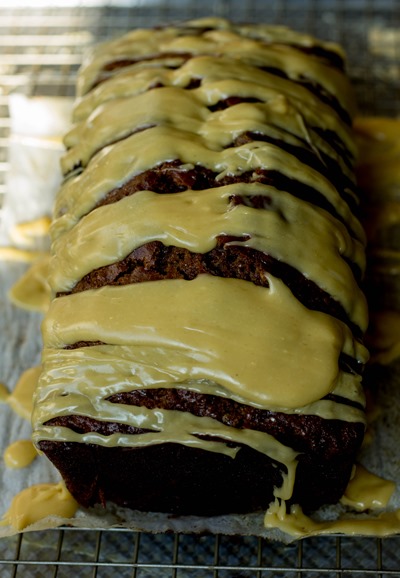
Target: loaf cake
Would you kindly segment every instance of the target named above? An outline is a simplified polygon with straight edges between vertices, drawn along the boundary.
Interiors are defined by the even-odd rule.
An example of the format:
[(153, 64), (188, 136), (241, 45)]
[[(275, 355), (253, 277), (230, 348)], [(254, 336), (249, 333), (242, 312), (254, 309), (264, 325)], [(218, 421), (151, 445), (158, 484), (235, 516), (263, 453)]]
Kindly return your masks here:
[(355, 105), (342, 51), (336, 46), (279, 26), (233, 24), (223, 19), (209, 18), (152, 29), (139, 29), (95, 48), (81, 66), (73, 127), (66, 136), (62, 167), (65, 179), (56, 200), (51, 230), (52, 250), (49, 281), (54, 297), (43, 324), (43, 370), (35, 396), (33, 438), (37, 448), (55, 464), (76, 500), (85, 507), (110, 503), (137, 510), (199, 516), (253, 512), (274, 507), (287, 512), (294, 503), (307, 512), (338, 501), (346, 488), (365, 430), (364, 403), (361, 374), (368, 355), (362, 341), (367, 324), (367, 305), (361, 287), (365, 264), (365, 235), (357, 217), (358, 197), (353, 168), (356, 152), (351, 128)]

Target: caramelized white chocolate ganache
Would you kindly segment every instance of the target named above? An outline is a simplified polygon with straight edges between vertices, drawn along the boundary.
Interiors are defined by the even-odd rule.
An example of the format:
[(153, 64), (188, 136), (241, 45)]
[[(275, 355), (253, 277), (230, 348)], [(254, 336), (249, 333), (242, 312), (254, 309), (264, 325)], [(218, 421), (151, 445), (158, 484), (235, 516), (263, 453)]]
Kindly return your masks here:
[(355, 107), (339, 48), (278, 26), (234, 26), (225, 20), (208, 19), (152, 30), (138, 30), (94, 50), (82, 67), (73, 128), (64, 140), (67, 148), (62, 165), (66, 178), (55, 203), (49, 280), (54, 297), (44, 322), (43, 372), (36, 392), (33, 416), (34, 442), (59, 468), (71, 493), (84, 505), (110, 500), (132, 508), (206, 514), (239, 512), (298, 503), (308, 511), (339, 499), (347, 485), (365, 425), (361, 372), (368, 355), (361, 341), (367, 326), (367, 307), (360, 285), (365, 269), (365, 236), (357, 217), (357, 198), (353, 169), (356, 152), (350, 123)]

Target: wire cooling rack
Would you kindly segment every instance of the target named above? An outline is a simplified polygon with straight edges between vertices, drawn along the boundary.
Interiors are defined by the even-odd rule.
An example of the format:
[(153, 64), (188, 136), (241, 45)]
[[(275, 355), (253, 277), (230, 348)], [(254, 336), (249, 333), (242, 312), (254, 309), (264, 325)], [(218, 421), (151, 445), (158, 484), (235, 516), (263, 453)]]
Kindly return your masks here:
[[(239, 21), (281, 23), (341, 43), (348, 53), (350, 74), (356, 89), (361, 113), (397, 116), (400, 112), (400, 4), (398, 0), (180, 0), (141, 0), (121, 2), (81, 1), (54, 1), (46, 7), (43, 0), (33, 0), (27, 8), (21, 0), (0, 0), (0, 195), (4, 194), (8, 164), (7, 159), (9, 128), (8, 95), (16, 91), (31, 95), (72, 96), (78, 67), (86, 47), (94, 42), (115, 36), (133, 27), (153, 25), (162, 22), (211, 15), (224, 16)], [(119, 530), (100, 531), (66, 528), (41, 532), (33, 532), (2, 539), (0, 543), (0, 577), (35, 578), (57, 577), (138, 578), (254, 578), (379, 577), (400, 576), (400, 537), (383, 539), (334, 536), (308, 539), (288, 546), (253, 537), (201, 536), (164, 534), (156, 535)]]
[(395, 538), (388, 539), (331, 537), (313, 538), (288, 546), (253, 537), (244, 537), (176, 535), (156, 535), (132, 532), (125, 530), (94, 531), (70, 529), (29, 533), (5, 540), (4, 559), (0, 560), (0, 577), (45, 578), (49, 577), (108, 578), (301, 578), (375, 577), (386, 578), (400, 575), (399, 539)]

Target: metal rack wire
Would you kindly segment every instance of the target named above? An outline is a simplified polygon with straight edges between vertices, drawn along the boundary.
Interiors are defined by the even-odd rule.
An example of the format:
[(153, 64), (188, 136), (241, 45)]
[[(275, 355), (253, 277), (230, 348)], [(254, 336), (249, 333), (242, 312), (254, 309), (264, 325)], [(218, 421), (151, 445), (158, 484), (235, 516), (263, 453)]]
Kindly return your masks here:
[[(400, 5), (398, 0), (244, 0), (138, 0), (119, 5), (115, 2), (101, 3), (70, 2), (69, 6), (35, 8), (35, 3), (28, 8), (17, 7), (14, 2), (0, 1), (0, 196), (5, 190), (9, 130), (8, 95), (16, 90), (29, 95), (73, 95), (75, 76), (84, 51), (89, 44), (122, 33), (130, 28), (211, 14), (232, 18), (238, 21), (265, 21), (290, 25), (344, 45), (349, 57), (349, 70), (356, 88), (361, 111), (367, 114), (396, 115), (400, 113)], [(252, 537), (173, 535), (155, 535), (119, 530), (99, 531), (66, 528), (57, 530), (24, 534), (0, 540), (0, 577), (69, 577), (202, 578), (260, 578), (275, 577), (296, 578), (376, 576), (382, 578), (400, 575), (400, 537), (386, 539), (334, 537), (309, 539), (287, 546)]]
[(400, 575), (399, 539), (349, 538), (335, 536), (310, 539), (288, 546), (253, 537), (199, 536), (177, 534), (163, 535), (136, 533), (125, 530), (92, 531), (66, 528), (61, 530), (30, 533), (6, 539), (8, 547), (0, 561), (0, 573), (3, 578), (15, 577), (44, 578), (49, 577), (66, 578), (74, 575), (80, 578), (232, 578), (307, 578), (372, 577), (387, 578)]

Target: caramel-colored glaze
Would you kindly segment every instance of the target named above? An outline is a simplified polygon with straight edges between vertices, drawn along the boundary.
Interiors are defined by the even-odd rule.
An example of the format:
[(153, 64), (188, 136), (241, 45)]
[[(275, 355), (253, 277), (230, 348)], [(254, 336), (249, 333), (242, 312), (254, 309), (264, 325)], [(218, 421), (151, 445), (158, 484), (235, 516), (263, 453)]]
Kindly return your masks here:
[[(292, 505), (288, 514), (283, 502), (276, 499), (267, 512), (264, 520), (266, 528), (278, 528), (294, 537), (303, 538), (317, 535), (342, 534), (349, 535), (378, 536), (383, 537), (400, 532), (400, 510), (384, 510), (387, 506), (395, 488), (395, 484), (369, 472), (366, 468), (358, 464), (341, 502), (349, 511), (345, 514), (332, 520), (320, 520), (305, 515), (299, 505)], [(367, 517), (356, 517), (350, 511), (369, 512)], [(372, 515), (372, 511), (378, 511), (376, 515)]]
[[(279, 102), (282, 113), (286, 107), (288, 114), (288, 124), (292, 137), (286, 133), (285, 138), (293, 140), (293, 136), (310, 140), (301, 114), (305, 117), (311, 126), (320, 126), (321, 120), (314, 109), (308, 110), (299, 98), (303, 93), (291, 86), (291, 93), (297, 101), (297, 109), (276, 90), (275, 82), (263, 72), (242, 62), (232, 62), (231, 58), (220, 55), (217, 59), (213, 56), (199, 56), (192, 58), (177, 68), (169, 68), (172, 60), (144, 67), (138, 63), (133, 71), (130, 67), (122, 70), (106, 82), (99, 85), (79, 101), (75, 110), (74, 119), (76, 123), (85, 121), (96, 108), (117, 98), (121, 102), (129, 97), (138, 96), (150, 89), (156, 84), (178, 88), (185, 88), (193, 78), (201, 79), (202, 90), (194, 89), (194, 94), (198, 95), (207, 106), (211, 105), (219, 98), (224, 98), (229, 92), (245, 98), (251, 95), (267, 100), (263, 107), (259, 107), (259, 120), (264, 114), (264, 125), (270, 110), (275, 110), (278, 114), (275, 124), (263, 127), (270, 131), (275, 131), (275, 134), (284, 133), (285, 126), (279, 121), (283, 118), (279, 114)], [(328, 154), (333, 155), (330, 146), (317, 136), (318, 145)], [(226, 115), (214, 114), (207, 120), (216, 123)], [(350, 169), (338, 159), (343, 170), (351, 177)], [(348, 140), (347, 131), (342, 129), (344, 138)], [(77, 132), (75, 128), (69, 138)], [(241, 126), (237, 121), (237, 130)], [(277, 82), (282, 86), (282, 79)]]
[[(366, 301), (345, 258), (356, 263), (363, 272), (365, 265), (364, 250), (361, 244), (350, 237), (345, 227), (326, 212), (294, 198), (290, 195), (267, 186), (253, 184), (246, 186), (246, 196), (263, 195), (269, 203), (268, 210), (261, 210), (243, 205), (232, 206), (229, 199), (234, 195), (243, 195), (243, 184), (238, 184), (205, 190), (197, 195), (190, 191), (161, 196), (150, 191), (140, 191), (106, 207), (101, 207), (89, 214), (70, 230), (53, 241), (54, 256), (51, 261), (49, 282), (55, 291), (68, 291), (86, 274), (98, 268), (121, 260), (137, 247), (154, 240), (162, 241), (164, 245), (172, 245), (186, 248), (202, 254), (215, 248), (218, 235), (245, 236), (244, 240), (230, 243), (248, 247), (264, 252), (295, 267), (340, 302), (354, 322), (365, 331), (367, 320), (367, 308)], [(324, 253), (315, 249), (324, 245)], [(307, 229), (307, 236), (302, 235)], [(301, 246), (298, 241), (302, 236)]]
[(0, 383), (0, 402), (6, 402), (10, 394), (10, 393), (8, 389), (5, 384)]
[[(181, 170), (193, 167), (193, 162), (216, 172), (217, 181), (229, 174), (238, 175), (247, 171), (255, 171), (261, 166), (267, 169), (279, 171), (284, 175), (318, 190), (329, 202), (348, 225), (355, 237), (364, 243), (365, 235), (361, 226), (335, 188), (321, 173), (299, 161), (296, 157), (285, 152), (275, 146), (255, 141), (238, 147), (223, 148), (219, 147), (215, 150), (202, 135), (198, 136), (192, 131), (182, 131), (175, 127), (163, 126), (156, 126), (132, 135), (113, 145), (104, 149), (94, 157), (83, 173), (66, 181), (57, 198), (55, 208), (55, 214), (64, 216), (62, 223), (62, 231), (67, 230), (74, 225), (76, 221), (92, 209), (104, 196), (107, 192), (120, 186), (131, 177), (163, 162), (179, 158), (182, 162)], [(243, 119), (243, 106), (253, 110), (258, 106), (245, 104), (227, 109), (232, 110)], [(58, 223), (51, 231), (53, 238), (58, 237)], [(262, 127), (253, 129), (262, 131)], [(229, 118), (226, 119), (229, 127)]]
[(38, 522), (45, 518), (49, 517), (72, 518), (78, 508), (77, 504), (62, 482), (55, 484), (39, 484), (26, 488), (15, 496), (8, 511), (4, 515), (0, 525), (10, 525), (17, 531), (21, 531)]
[[(69, 149), (62, 159), (62, 167), (65, 175), (81, 163), (85, 167), (93, 155), (103, 147), (129, 135), (132, 131), (132, 127), (143, 128), (162, 123), (167, 126), (173, 126), (179, 130), (192, 132), (199, 135), (203, 135), (215, 144), (220, 143), (222, 138), (226, 141), (232, 135), (232, 129), (238, 130), (241, 126), (248, 130), (254, 128), (245, 121), (246, 113), (242, 122), (237, 121), (230, 131), (220, 134), (215, 130), (228, 113), (224, 111), (210, 111), (208, 107), (233, 94), (244, 93), (239, 81), (230, 80), (227, 86), (208, 86), (190, 91), (175, 87), (164, 87), (127, 98), (117, 98), (102, 105), (85, 121), (75, 126), (65, 137), (65, 144)], [(337, 129), (339, 122), (333, 122), (332, 109), (327, 105), (323, 105), (317, 97), (312, 97), (308, 91), (299, 85), (292, 89), (292, 83), (271, 75), (271, 88), (252, 84), (249, 96), (265, 102), (277, 100), (282, 103), (282, 92), (293, 106), (297, 104), (298, 113), (304, 117), (305, 124), (311, 124), (309, 117), (317, 118), (317, 109), (326, 120), (325, 127), (343, 134), (343, 129)], [(260, 110), (259, 118), (264, 109), (268, 109), (268, 105), (260, 104), (254, 108)], [(339, 135), (348, 141), (348, 134)], [(306, 108), (307, 102), (310, 101), (310, 109)]]
[[(157, 364), (150, 365), (149, 361), (155, 356), (151, 346), (113, 345), (96, 345), (89, 348), (63, 349), (44, 349), (45, 370), (37, 394), (37, 405), (34, 411), (51, 412), (53, 416), (69, 414), (78, 404), (85, 415), (98, 417), (103, 414), (111, 419), (117, 419), (124, 423), (128, 421), (135, 410), (128, 406), (109, 403), (105, 401), (109, 396), (123, 392), (149, 387), (176, 388), (233, 399), (238, 402), (256, 407), (262, 407), (260, 403), (250, 400), (247, 396), (234, 393), (220, 384), (210, 380), (188, 379), (187, 375), (192, 371), (190, 354), (185, 365), (185, 357), (180, 361), (180, 356), (167, 348), (159, 349), (157, 353)], [(317, 402), (291, 409), (286, 407), (284, 412), (317, 415), (326, 419), (344, 419), (348, 421), (364, 421), (363, 411), (351, 405), (343, 405), (331, 400), (318, 400)], [(362, 405), (363, 393), (360, 376), (356, 380), (352, 375), (342, 372), (332, 393), (356, 404)], [(68, 367), (68, 373), (64, 372), (62, 367)], [(63, 399), (57, 401), (60, 395)]]
[[(272, 26), (235, 26), (224, 19), (210, 18), (206, 26), (215, 27), (201, 36), (188, 34), (180, 35), (180, 29), (172, 27), (156, 30), (139, 29), (127, 34), (119, 39), (99, 47), (85, 62), (84, 70), (78, 81), (78, 93), (82, 95), (88, 91), (101, 68), (108, 62), (131, 56), (138, 58), (156, 53), (207, 55), (228, 55), (236, 63), (244, 62), (256, 66), (268, 66), (287, 70), (290, 79), (299, 79), (306, 69), (309, 78), (317, 82), (322, 81), (327, 90), (339, 98), (344, 108), (354, 113), (355, 107), (351, 92), (346, 92), (347, 81), (345, 75), (337, 70), (325, 65), (321, 59), (310, 58), (305, 54), (294, 49), (289, 45), (297, 43), (312, 46), (318, 42), (310, 36), (301, 35), (287, 28)], [(336, 45), (319, 42), (320, 45), (339, 52)], [(196, 28), (201, 22), (191, 21)]]
[(400, 533), (400, 510), (385, 511), (373, 517), (371, 516), (364, 517), (344, 516), (335, 520), (319, 521), (305, 515), (299, 505), (291, 506), (290, 513), (286, 513), (277, 501), (275, 506), (269, 508), (265, 518), (265, 527), (270, 529), (277, 528), (293, 537), (302, 539), (307, 537), (337, 534), (341, 534), (349, 536), (362, 536), (385, 537)]
[(350, 507), (358, 511), (376, 510), (386, 508), (393, 493), (396, 486), (394, 482), (386, 480), (370, 472), (360, 464), (355, 465), (355, 472), (341, 500), (342, 504)]
[(32, 264), (30, 268), (23, 274), (11, 288), (8, 294), (10, 301), (15, 305), (21, 308), (32, 311), (46, 312), (49, 306), (51, 299), (51, 293), (48, 281), (49, 255), (47, 255)]
[[(366, 349), (354, 340), (349, 329), (341, 322), (328, 315), (307, 309), (298, 302), (280, 279), (267, 276), (271, 288), (267, 289), (239, 280), (202, 275), (192, 281), (178, 280), (158, 281), (86, 291), (57, 299), (53, 301), (43, 327), (43, 339), (46, 347), (59, 348), (81, 341), (100, 341), (115, 345), (132, 345), (149, 346), (148, 361), (150, 365), (156, 364), (160, 349), (168, 349), (182, 357), (182, 363), (186, 367), (185, 359), (189, 360), (190, 373), (182, 373), (182, 379), (213, 379), (230, 390), (267, 407), (299, 407), (322, 398), (333, 390), (339, 376), (338, 359), (342, 351), (364, 363), (367, 358)], [(227, 334), (244, 337), (226, 342)], [(170, 322), (173, 310), (174, 323)], [(303, 359), (309, 359), (305, 367)], [(282, 383), (289, 384), (284, 389)]]
[(18, 440), (10, 444), (6, 449), (3, 456), (5, 465), (10, 468), (17, 469), (24, 468), (31, 464), (33, 460), (38, 456), (37, 451), (31, 440), (23, 439), (25, 440)]
[(41, 371), (41, 366), (37, 366), (29, 369), (22, 373), (12, 393), (5, 400), (16, 413), (21, 417), (29, 421), (31, 420), (32, 409), (33, 405), (33, 395), (36, 388)]
[[(268, 510), (265, 517), (265, 524), (267, 528), (277, 528), (295, 537), (302, 538), (317, 535), (342, 534), (349, 535), (377, 536), (382, 537), (395, 534), (400, 532), (400, 510), (384, 510), (388, 505), (395, 488), (395, 484), (372, 473), (359, 464), (355, 468), (354, 474), (340, 502), (350, 511), (333, 520), (325, 520), (321, 521), (307, 516), (298, 505), (291, 506), (289, 514), (284, 510), (284, 505), (277, 500)], [(355, 517), (351, 510), (370, 513), (367, 517)], [(371, 513), (377, 511), (376, 516)]]

